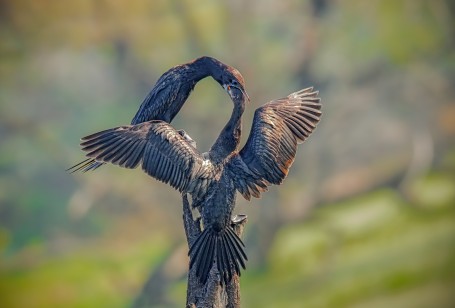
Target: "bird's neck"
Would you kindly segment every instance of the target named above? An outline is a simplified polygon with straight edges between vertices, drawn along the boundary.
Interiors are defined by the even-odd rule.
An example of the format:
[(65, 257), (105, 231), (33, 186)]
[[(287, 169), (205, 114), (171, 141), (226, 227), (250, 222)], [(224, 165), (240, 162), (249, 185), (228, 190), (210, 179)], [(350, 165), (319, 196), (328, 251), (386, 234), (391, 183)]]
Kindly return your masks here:
[(202, 79), (206, 77), (210, 76), (214, 73), (211, 73), (216, 69), (215, 66), (216, 66), (214, 61), (212, 61), (210, 57), (201, 57), (196, 59), (188, 65), (188, 67), (191, 71), (190, 75), (192, 80), (196, 83)]
[(244, 104), (235, 104), (233, 111), (229, 120), (214, 143), (209, 152), (210, 159), (215, 163), (220, 163), (232, 153), (236, 150), (240, 141), (241, 133), (241, 120), (244, 110)]

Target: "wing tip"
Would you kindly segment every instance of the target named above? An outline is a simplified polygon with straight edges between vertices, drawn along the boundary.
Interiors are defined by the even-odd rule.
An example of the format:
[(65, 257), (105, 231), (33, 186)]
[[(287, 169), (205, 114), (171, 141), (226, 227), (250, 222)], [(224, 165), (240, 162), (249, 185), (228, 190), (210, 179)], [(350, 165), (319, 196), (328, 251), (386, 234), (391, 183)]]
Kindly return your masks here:
[(291, 93), (292, 94), (288, 95), (288, 98), (299, 99), (303, 99), (301, 100), (308, 99), (312, 98), (311, 99), (312, 102), (320, 102), (320, 97), (318, 97), (319, 93), (319, 90), (314, 90), (314, 87), (310, 87)]

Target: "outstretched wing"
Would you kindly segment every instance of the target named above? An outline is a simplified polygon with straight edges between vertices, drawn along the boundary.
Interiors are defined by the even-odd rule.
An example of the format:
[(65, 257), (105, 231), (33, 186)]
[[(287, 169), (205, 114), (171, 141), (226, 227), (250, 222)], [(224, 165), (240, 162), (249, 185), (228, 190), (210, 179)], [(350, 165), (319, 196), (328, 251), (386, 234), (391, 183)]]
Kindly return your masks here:
[(256, 110), (250, 135), (243, 149), (236, 155), (232, 157), (228, 167), (232, 171), (234, 183), (237, 189), (248, 201), (251, 196), (259, 197), (260, 193), (266, 190), (269, 184), (280, 184), (286, 177), (295, 157), (298, 144), (306, 140), (315, 128), (320, 119), (321, 113), (321, 106), (317, 91), (313, 91), (313, 88), (307, 88), (291, 94), (287, 97), (269, 102)]
[(146, 173), (159, 180), (170, 185), (181, 192), (194, 193), (195, 187), (202, 188), (197, 183), (199, 179), (208, 177), (211, 169), (211, 163), (203, 158), (202, 154), (193, 147), (191, 142), (166, 122), (155, 120), (135, 125), (122, 126), (102, 131), (82, 138), (81, 146), (83, 151), (87, 152), (86, 156), (93, 159), (97, 162), (110, 163), (127, 168), (135, 168), (140, 164)]
[[(160, 77), (153, 88), (145, 98), (131, 122), (132, 126), (133, 125), (153, 120), (161, 120), (170, 123), (179, 111), (187, 99), (195, 84), (194, 82), (182, 82), (182, 80), (188, 73), (188, 65), (179, 65), (170, 69)], [(73, 172), (95, 170), (104, 164), (102, 162), (98, 162), (93, 159), (87, 159), (71, 167), (67, 171)]]

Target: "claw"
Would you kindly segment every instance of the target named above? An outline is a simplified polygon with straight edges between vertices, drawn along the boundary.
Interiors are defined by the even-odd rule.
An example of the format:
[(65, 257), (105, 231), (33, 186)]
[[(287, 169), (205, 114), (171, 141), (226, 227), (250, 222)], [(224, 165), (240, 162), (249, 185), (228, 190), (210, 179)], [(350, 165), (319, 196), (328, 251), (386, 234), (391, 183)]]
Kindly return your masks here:
[(244, 214), (240, 214), (235, 216), (231, 219), (232, 224), (235, 225), (240, 224), (246, 220), (247, 219), (247, 215)]

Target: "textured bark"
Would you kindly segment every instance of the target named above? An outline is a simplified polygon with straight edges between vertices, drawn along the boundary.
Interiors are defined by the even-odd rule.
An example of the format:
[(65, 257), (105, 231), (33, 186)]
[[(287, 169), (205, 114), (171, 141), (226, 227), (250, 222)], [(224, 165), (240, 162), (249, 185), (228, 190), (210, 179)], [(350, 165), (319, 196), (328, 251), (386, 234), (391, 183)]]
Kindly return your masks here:
[[(234, 275), (230, 283), (224, 286), (220, 282), (220, 276), (217, 270), (216, 262), (214, 262), (205, 285), (201, 284), (196, 276), (195, 267), (188, 272), (188, 282), (186, 307), (196, 308), (235, 308), (240, 307), (240, 280), (238, 275)], [(183, 204), (183, 216), (184, 226), (188, 244), (188, 247), (190, 247), (202, 231), (200, 218), (194, 219), (188, 199), (186, 194), (182, 196)], [(238, 215), (233, 218), (232, 222), (236, 234), (241, 237), (247, 220), (246, 215)]]

